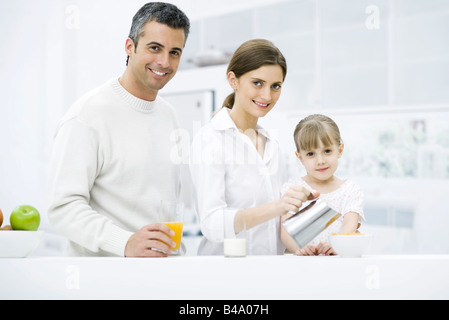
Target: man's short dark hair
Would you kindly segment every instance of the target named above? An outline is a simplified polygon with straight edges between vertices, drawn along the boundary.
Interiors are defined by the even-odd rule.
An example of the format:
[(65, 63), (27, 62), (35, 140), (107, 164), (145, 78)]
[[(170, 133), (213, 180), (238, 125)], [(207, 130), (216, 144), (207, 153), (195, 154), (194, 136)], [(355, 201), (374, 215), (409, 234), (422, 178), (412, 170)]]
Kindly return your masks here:
[[(183, 29), (185, 34), (185, 39), (187, 40), (190, 30), (190, 22), (187, 16), (179, 8), (172, 4), (160, 2), (151, 2), (144, 5), (136, 14), (133, 19), (131, 29), (128, 37), (133, 40), (136, 49), (137, 49), (138, 41), (143, 32), (144, 27), (148, 22), (153, 21), (166, 25), (174, 29)], [(129, 55), (126, 64), (128, 66)]]

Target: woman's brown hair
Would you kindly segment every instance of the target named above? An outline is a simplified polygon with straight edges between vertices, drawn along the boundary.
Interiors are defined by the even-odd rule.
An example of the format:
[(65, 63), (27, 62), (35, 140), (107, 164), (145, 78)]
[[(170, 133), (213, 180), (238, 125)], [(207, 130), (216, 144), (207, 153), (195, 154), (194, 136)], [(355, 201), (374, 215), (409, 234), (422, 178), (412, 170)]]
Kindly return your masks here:
[[(270, 65), (279, 65), (282, 69), (284, 81), (287, 74), (287, 66), (286, 59), (277, 47), (270, 41), (262, 39), (253, 39), (255, 40), (250, 40), (242, 44), (235, 52), (228, 66), (227, 73), (232, 72), (235, 74), (236, 78), (240, 78), (243, 75), (251, 71), (258, 69), (263, 66)], [(230, 109), (234, 106), (235, 98), (235, 93), (231, 93), (224, 101), (223, 106)]]

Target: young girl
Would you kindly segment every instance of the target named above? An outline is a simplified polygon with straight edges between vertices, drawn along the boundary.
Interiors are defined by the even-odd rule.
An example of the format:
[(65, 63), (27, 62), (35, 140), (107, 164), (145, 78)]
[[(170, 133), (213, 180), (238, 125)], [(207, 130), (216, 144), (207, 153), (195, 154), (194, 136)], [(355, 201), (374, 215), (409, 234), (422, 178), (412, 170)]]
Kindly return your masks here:
[(287, 65), (284, 57), (277, 47), (267, 40), (257, 39), (245, 42), (237, 49), (232, 58), (227, 71), (228, 83), (234, 91), (225, 101), (221, 110), (215, 114), (211, 121), (200, 130), (193, 141), (190, 162), (190, 169), (195, 192), (195, 202), (200, 221), (203, 238), (198, 251), (199, 255), (223, 255), (224, 227), (233, 229), (236, 237), (241, 236), (244, 228), (249, 245), (248, 255), (275, 255), (284, 253), (280, 235), (280, 217), (290, 211), (297, 210), (307, 198), (315, 196), (306, 188), (299, 186), (291, 187), (280, 199), (281, 187), (279, 168), (279, 146), (276, 140), (263, 128), (258, 123), (259, 118), (266, 116), (275, 106), (281, 94), (281, 89), (287, 73)]
[(322, 199), (333, 209), (343, 215), (314, 239), (304, 248), (300, 249), (296, 243), (283, 228), (281, 234), (282, 240), (288, 251), (298, 255), (336, 255), (329, 243), (329, 235), (333, 233), (355, 233), (359, 226), (359, 222), (364, 221), (363, 208), (363, 192), (357, 184), (350, 180), (342, 180), (334, 175), (338, 167), (338, 161), (342, 156), (344, 145), (341, 139), (339, 128), (333, 120), (323, 115), (311, 115), (299, 122), (294, 133), (294, 138), (297, 150), (296, 155), (306, 169), (307, 175), (300, 179), (288, 183), (282, 188), (285, 190), (292, 186), (303, 186), (310, 190), (319, 192)]

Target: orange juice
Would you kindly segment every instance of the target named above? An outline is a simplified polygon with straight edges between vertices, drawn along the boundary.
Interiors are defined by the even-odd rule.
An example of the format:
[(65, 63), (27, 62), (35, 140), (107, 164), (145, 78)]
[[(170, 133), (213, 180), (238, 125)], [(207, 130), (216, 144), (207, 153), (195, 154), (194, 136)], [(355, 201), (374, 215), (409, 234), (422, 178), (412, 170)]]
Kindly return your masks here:
[(183, 222), (164, 222), (163, 224), (167, 226), (175, 232), (175, 234), (173, 237), (169, 237), (176, 243), (176, 247), (170, 249), (177, 250), (180, 248), (183, 230)]

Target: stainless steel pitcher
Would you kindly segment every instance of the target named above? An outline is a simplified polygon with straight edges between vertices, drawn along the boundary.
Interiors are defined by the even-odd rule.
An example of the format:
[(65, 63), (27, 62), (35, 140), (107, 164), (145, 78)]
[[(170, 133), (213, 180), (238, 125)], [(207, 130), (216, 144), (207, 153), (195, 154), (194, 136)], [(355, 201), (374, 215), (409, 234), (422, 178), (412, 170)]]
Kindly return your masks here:
[(341, 216), (341, 215), (329, 207), (324, 200), (318, 198), (307, 203), (305, 203), (301, 209), (294, 215), (282, 223), (286, 230), (295, 241), (301, 249), (303, 248), (330, 225)]

